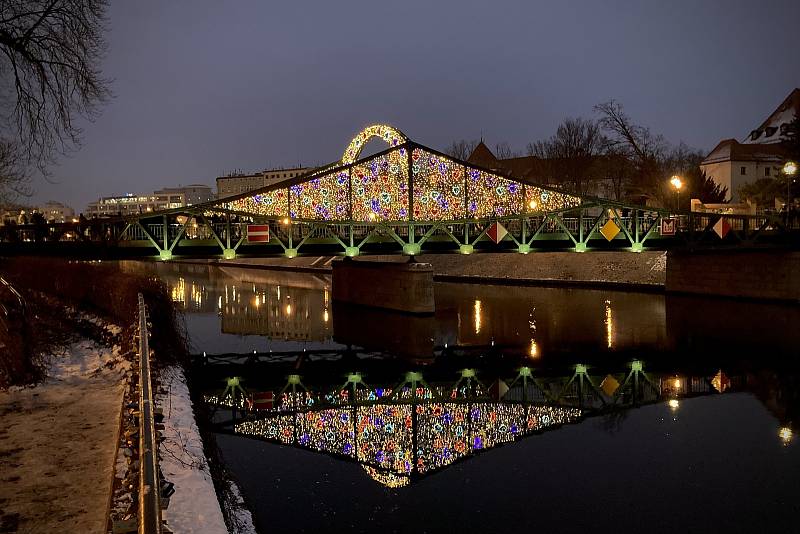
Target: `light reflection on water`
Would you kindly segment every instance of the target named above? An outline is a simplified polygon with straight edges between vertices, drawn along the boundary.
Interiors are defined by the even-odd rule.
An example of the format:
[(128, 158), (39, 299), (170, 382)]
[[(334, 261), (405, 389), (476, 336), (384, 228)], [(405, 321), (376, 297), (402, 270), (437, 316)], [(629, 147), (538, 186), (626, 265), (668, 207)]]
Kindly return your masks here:
[(337, 305), (330, 300), (330, 279), (326, 276), (297, 273), (174, 263), (122, 262), (126, 269), (154, 271), (169, 284), (173, 300), (185, 309), (190, 337), (196, 351), (225, 352), (260, 350), (293, 350), (299, 348), (337, 348), (348, 344), (425, 358), (435, 346), (496, 344), (547, 359), (556, 355), (583, 352), (599, 356), (633, 351), (742, 353), (763, 350), (766, 340), (771, 353), (794, 354), (795, 330), (800, 321), (800, 308), (791, 306), (597, 290), (446, 284), (435, 285), (436, 316), (421, 317)]
[[(235, 472), (265, 531), (319, 531), (334, 528), (356, 531), (410, 531), (421, 524), (428, 531), (494, 531), (501, 516), (507, 528), (579, 531), (595, 528), (598, 515), (619, 531), (793, 531), (799, 510), (797, 489), (787, 474), (800, 472), (796, 435), (798, 397), (796, 362), (800, 310), (796, 307), (662, 295), (549, 288), (436, 284), (436, 315), (421, 317), (338, 306), (329, 301), (329, 278), (304, 274), (172, 264), (151, 264), (187, 313), (187, 326), (196, 351), (225, 352), (342, 348), (350, 345), (408, 356), (409, 367), (426, 361), (425, 370), (438, 364), (429, 358), (435, 347), (495, 344), (517, 350), (535, 369), (638, 358), (660, 364), (662, 390), (659, 404), (610, 412), (514, 442), (472, 461), (456, 463), (455, 440), (443, 460), (434, 435), (421, 456), (436, 450), (447, 466), (418, 484), (408, 484), (406, 466), (414, 433), (387, 436), (383, 418), (380, 439), (356, 441), (357, 431), (332, 432), (332, 423), (353, 409), (327, 407), (240, 423), (239, 432), (257, 434), (269, 443), (227, 436), (218, 437), (230, 468)], [(711, 387), (714, 394), (691, 399), (692, 376)], [(376, 406), (355, 407), (355, 415), (374, 426)], [(382, 408), (381, 418), (407, 416), (408, 405)], [(244, 377), (252, 392), (280, 389), (280, 385), (257, 385), (254, 377)], [(598, 375), (597, 386), (614, 388), (614, 382)], [(375, 492), (375, 480), (393, 489)], [(571, 518), (568, 526), (556, 519), (566, 514)], [(696, 365), (712, 371), (691, 374)], [(319, 456), (319, 452), (333, 453), (341, 459)], [(745, 512), (756, 507), (761, 511), (756, 517)], [(511, 409), (496, 401), (495, 411)], [(740, 380), (734, 388), (728, 374)]]

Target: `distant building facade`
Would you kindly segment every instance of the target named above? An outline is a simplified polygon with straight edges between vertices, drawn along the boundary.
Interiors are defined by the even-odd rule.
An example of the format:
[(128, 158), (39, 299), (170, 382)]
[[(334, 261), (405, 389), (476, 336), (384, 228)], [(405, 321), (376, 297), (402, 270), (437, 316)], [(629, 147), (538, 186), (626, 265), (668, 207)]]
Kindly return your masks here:
[(87, 218), (138, 214), (199, 204), (213, 200), (215, 197), (211, 187), (200, 184), (192, 184), (192, 185), (160, 189), (149, 195), (137, 195), (129, 194), (117, 196), (103, 197), (94, 202), (89, 203), (84, 214)]
[(32, 206), (17, 204), (12, 204), (0, 205), (0, 225), (9, 223), (20, 224), (26, 224), (33, 221), (35, 214), (41, 214), (45, 221), (57, 223), (72, 222), (75, 217), (74, 209), (61, 202), (55, 201), (48, 201), (39, 206)]
[(43, 215), (46, 221), (59, 223), (70, 222), (75, 218), (75, 210), (61, 202), (55, 201), (49, 201), (38, 207), (38, 211)]
[(258, 173), (250, 174), (234, 174), (216, 178), (217, 188), (217, 198), (223, 198), (244, 193), (280, 182), (284, 180), (300, 176), (312, 170), (312, 168), (300, 167), (265, 170)]
[(749, 133), (741, 142), (734, 139), (723, 139), (700, 164), (701, 170), (718, 184), (728, 188), (726, 200), (738, 201), (741, 187), (758, 179), (779, 177), (788, 154), (782, 144), (787, 126), (800, 111), (800, 88), (795, 88), (789, 95), (761, 125)]

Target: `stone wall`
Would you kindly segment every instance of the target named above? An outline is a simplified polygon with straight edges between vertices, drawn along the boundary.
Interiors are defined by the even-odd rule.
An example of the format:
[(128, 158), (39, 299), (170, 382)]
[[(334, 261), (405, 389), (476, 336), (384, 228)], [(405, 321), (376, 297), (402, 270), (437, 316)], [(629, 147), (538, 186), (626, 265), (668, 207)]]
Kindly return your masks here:
[(669, 252), (667, 261), (666, 292), (697, 294), (800, 302), (800, 252), (787, 250), (765, 249), (741, 249), (739, 250), (712, 250), (696, 251), (674, 250)]
[(433, 269), (430, 264), (362, 261), (346, 259), (332, 262), (332, 294), (335, 301), (414, 313), (433, 313), (435, 309), (433, 286)]

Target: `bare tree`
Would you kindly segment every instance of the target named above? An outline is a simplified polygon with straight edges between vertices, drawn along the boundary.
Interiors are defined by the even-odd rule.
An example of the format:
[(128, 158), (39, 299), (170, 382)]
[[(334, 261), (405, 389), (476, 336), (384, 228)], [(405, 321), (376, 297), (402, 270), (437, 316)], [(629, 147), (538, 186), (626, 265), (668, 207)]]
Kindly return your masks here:
[(475, 140), (463, 140), (455, 141), (445, 150), (445, 153), (459, 160), (466, 160), (471, 154), (479, 142)]
[(539, 166), (547, 183), (563, 184), (569, 190), (578, 194), (585, 194), (587, 182), (603, 177), (598, 173), (604, 169), (598, 165), (597, 159), (605, 150), (609, 143), (608, 139), (604, 137), (598, 124), (594, 121), (581, 118), (567, 118), (559, 126), (555, 134), (548, 139), (531, 143), (527, 147), (528, 154), (541, 159)]
[[(13, 169), (34, 166), (44, 173), (56, 154), (62, 154), (79, 146), (81, 130), (75, 123), (77, 118), (93, 119), (102, 103), (109, 97), (108, 81), (101, 76), (99, 65), (105, 50), (104, 31), (107, 0), (0, 0), (0, 111), (6, 118), (5, 123), (0, 123), (0, 141), (13, 150)], [(8, 183), (8, 178), (0, 175), (0, 186)]]
[(25, 167), (20, 160), (21, 159), (20, 152), (14, 143), (0, 139), (0, 205), (9, 204), (19, 195), (26, 196), (30, 194), (30, 190), (28, 186), (28, 178), (25, 172)]
[(635, 173), (631, 185), (641, 193), (650, 195), (657, 194), (660, 188), (658, 181), (661, 176), (661, 163), (666, 148), (666, 144), (662, 136), (654, 134), (648, 128), (635, 124), (624, 111), (622, 105), (612, 100), (598, 105), (594, 108), (600, 115), (599, 124), (610, 140), (609, 147), (614, 149), (617, 154), (625, 155), (635, 167)]
[(519, 153), (511, 149), (510, 144), (507, 142), (496, 143), (494, 153), (498, 160), (514, 158), (520, 156)]

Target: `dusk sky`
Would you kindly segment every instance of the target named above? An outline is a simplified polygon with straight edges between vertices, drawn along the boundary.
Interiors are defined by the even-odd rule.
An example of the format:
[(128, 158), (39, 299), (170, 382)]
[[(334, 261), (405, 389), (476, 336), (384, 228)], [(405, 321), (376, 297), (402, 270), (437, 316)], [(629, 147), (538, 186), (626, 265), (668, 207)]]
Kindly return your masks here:
[(389, 122), (416, 141), (442, 150), (455, 139), (485, 139), (489, 145), (506, 140), (519, 151), (529, 142), (550, 136), (564, 116), (593, 116), (593, 105), (613, 98), (621, 102), (632, 118), (675, 143), (682, 141), (707, 152), (722, 138), (741, 138), (762, 121), (800, 81), (799, 2), (709, 1), (694, 2), (524, 1), (283, 2), (198, 0), (189, 2), (111, 1), (105, 75), (112, 79), (114, 96), (94, 123), (84, 125), (83, 147), (52, 169), (51, 183), (36, 178), (34, 202), (60, 199), (80, 211), (97, 197), (129, 193), (149, 193), (160, 187), (194, 183), (214, 184), (215, 177), (237, 169), (249, 172), (275, 166), (324, 164), (338, 159), (351, 137), (367, 124)]

